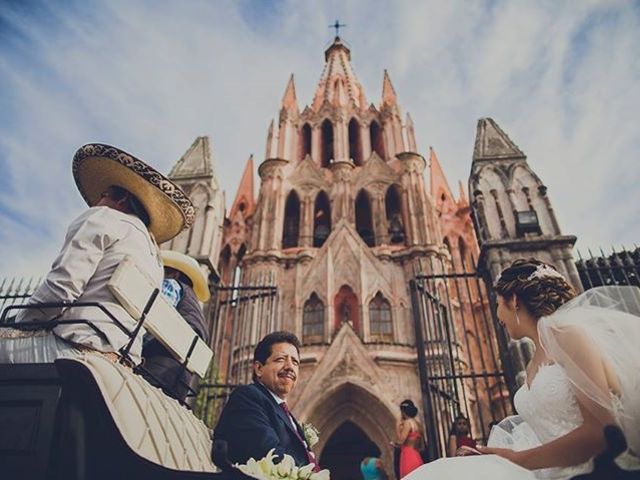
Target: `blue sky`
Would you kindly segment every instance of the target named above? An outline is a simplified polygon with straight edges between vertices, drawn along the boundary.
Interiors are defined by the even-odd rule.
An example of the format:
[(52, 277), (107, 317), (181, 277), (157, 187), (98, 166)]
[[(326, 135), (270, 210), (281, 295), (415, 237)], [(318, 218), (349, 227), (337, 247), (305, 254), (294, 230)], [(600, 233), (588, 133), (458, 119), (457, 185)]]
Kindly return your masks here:
[(640, 241), (640, 168), (638, 158), (640, 150), (640, 8), (638, 2), (617, 1), (543, 2), (334, 1), (318, 2), (272, 1), (89, 1), (27, 2), (0, 1), (0, 275), (37, 275), (45, 272), (60, 246), (68, 223), (85, 208), (71, 177), (71, 159), (78, 146), (93, 141), (112, 143), (139, 156), (166, 173), (199, 134), (210, 136), (216, 170), (230, 204), (247, 157), (254, 153), (258, 162), (263, 160), (268, 123), (278, 115), (279, 103), (290, 74), (294, 73), (300, 106), (310, 103), (324, 63), (323, 53), (334, 33), (328, 26), (337, 18), (348, 26), (340, 32), (352, 49), (352, 63), (370, 102), (379, 103), (384, 69), (388, 69), (403, 110), (414, 118), (418, 147), (424, 156), (433, 145), (455, 191), (458, 179), (467, 185), (477, 118), (492, 116), (528, 156), (529, 163), (546, 184), (564, 233), (577, 235), (579, 248), (626, 244)]

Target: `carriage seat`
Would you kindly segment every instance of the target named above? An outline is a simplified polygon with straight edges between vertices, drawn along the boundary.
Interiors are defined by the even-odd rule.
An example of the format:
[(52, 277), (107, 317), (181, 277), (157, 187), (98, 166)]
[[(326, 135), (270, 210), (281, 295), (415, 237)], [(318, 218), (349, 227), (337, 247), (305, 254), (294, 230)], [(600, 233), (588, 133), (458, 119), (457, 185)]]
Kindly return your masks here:
[(99, 390), (109, 414), (127, 446), (138, 455), (149, 461), (167, 468), (183, 471), (214, 472), (215, 468), (210, 458), (212, 444), (210, 431), (203, 422), (194, 416), (192, 412), (175, 400), (166, 396), (160, 389), (152, 386), (143, 378), (124, 366), (113, 362), (99, 354), (86, 354), (81, 357), (57, 360), (56, 364), (60, 370), (73, 371), (72, 376), (77, 380), (79, 376), (83, 376)]

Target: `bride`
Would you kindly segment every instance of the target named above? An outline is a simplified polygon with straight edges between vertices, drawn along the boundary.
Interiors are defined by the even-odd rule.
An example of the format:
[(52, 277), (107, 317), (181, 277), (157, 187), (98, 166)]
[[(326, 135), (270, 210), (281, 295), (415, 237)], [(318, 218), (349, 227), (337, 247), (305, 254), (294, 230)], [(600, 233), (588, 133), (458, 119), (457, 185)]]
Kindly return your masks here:
[(620, 467), (629, 470), (640, 469), (640, 347), (640, 290), (636, 287), (601, 287), (590, 290), (576, 297), (566, 279), (551, 266), (532, 260), (517, 260), (500, 274), (495, 284), (495, 290), (498, 295), (497, 316), (512, 339), (530, 338), (537, 349), (526, 370), (526, 381), (515, 394), (514, 403), (519, 415), (505, 419), (492, 429), (487, 447), (478, 449), (483, 455), (443, 459), (424, 465), (404, 479), (408, 480), (470, 478), (514, 479), (541, 478), (566, 479), (593, 469), (591, 459), (605, 449), (604, 425), (617, 424), (624, 432), (629, 449), (616, 460)]

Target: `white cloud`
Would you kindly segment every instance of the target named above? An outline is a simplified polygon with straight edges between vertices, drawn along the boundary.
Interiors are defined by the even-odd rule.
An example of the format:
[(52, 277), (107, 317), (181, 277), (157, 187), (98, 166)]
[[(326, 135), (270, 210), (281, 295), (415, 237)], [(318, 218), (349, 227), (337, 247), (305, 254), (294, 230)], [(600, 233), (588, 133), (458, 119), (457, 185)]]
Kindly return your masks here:
[(4, 169), (0, 195), (0, 273), (5, 274), (41, 273), (52, 260), (71, 218), (84, 208), (70, 174), (70, 160), (78, 145), (92, 141), (113, 142), (167, 172), (198, 135), (210, 135), (218, 174), (230, 203), (249, 153), (262, 160), (268, 122), (276, 116), (289, 73), (294, 73), (300, 106), (310, 102), (323, 65), (323, 51), (333, 35), (327, 27), (337, 16), (347, 25), (342, 34), (352, 48), (352, 61), (370, 102), (379, 103), (383, 69), (388, 68), (404, 111), (412, 112), (421, 151), (433, 144), (452, 185), (468, 177), (477, 118), (491, 115), (527, 154), (531, 165), (546, 183), (564, 232), (578, 235), (581, 246), (632, 243), (640, 238), (638, 153), (640, 145), (636, 114), (640, 106), (640, 25), (638, 8), (631, 2), (306, 2), (79, 2), (31, 11), (0, 6), (0, 107), (0, 165)]

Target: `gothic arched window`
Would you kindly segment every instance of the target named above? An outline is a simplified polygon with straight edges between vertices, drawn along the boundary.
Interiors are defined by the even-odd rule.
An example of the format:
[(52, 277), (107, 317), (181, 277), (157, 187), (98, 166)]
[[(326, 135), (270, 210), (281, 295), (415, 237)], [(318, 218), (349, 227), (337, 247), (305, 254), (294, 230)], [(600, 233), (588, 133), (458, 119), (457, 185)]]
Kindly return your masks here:
[(360, 130), (360, 126), (357, 120), (354, 117), (349, 123), (348, 129), (349, 139), (349, 156), (354, 162), (356, 166), (361, 166), (363, 161), (362, 156), (361, 139)]
[(230, 268), (231, 262), (231, 249), (228, 243), (222, 250), (220, 254), (218, 265), (218, 273), (220, 276), (223, 283), (228, 283), (231, 278)]
[(285, 205), (285, 214), (283, 232), (283, 248), (288, 248), (298, 246), (299, 242), (300, 203), (298, 196), (295, 191), (291, 191), (288, 196)]
[(317, 248), (321, 247), (331, 232), (331, 210), (329, 198), (325, 192), (321, 191), (317, 196), (315, 201), (314, 212), (313, 246)]
[(326, 119), (322, 124), (321, 131), (322, 135), (321, 150), (321, 167), (329, 167), (331, 162), (334, 157), (334, 139), (333, 126), (330, 120)]
[(356, 230), (367, 245), (371, 247), (375, 246), (375, 237), (373, 228), (372, 213), (369, 196), (365, 190), (360, 190), (356, 198), (355, 206), (356, 220)]
[(308, 123), (305, 123), (301, 131), (301, 151), (300, 160), (304, 159), (307, 155), (311, 155), (312, 136), (312, 132), (311, 127)]
[(443, 242), (448, 252), (452, 259), (452, 251), (450, 241), (448, 237), (445, 237)]
[(405, 240), (405, 235), (402, 215), (401, 202), (401, 197), (399, 192), (399, 188), (395, 185), (391, 185), (388, 189), (385, 196), (385, 210), (387, 218), (390, 243), (395, 244), (404, 244)]
[[(232, 282), (231, 284), (233, 287), (237, 287), (241, 286), (242, 280), (242, 260), (247, 250), (246, 246), (243, 242), (235, 254), (235, 258), (233, 260), (234, 266)], [(239, 289), (234, 289), (232, 292), (232, 304), (236, 307), (239, 294)]]
[(319, 343), (323, 341), (324, 337), (324, 305), (315, 292), (314, 292), (306, 302), (305, 302), (303, 310), (303, 343)]
[(386, 158), (385, 153), (384, 142), (383, 137), (383, 133), (382, 129), (378, 123), (375, 120), (370, 123), (370, 134), (372, 150), (376, 152), (383, 160)]
[(378, 340), (391, 341), (393, 338), (393, 333), (391, 311), (390, 304), (379, 291), (369, 304), (370, 328), (370, 335), (372, 339)]

